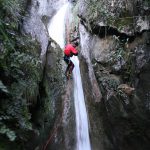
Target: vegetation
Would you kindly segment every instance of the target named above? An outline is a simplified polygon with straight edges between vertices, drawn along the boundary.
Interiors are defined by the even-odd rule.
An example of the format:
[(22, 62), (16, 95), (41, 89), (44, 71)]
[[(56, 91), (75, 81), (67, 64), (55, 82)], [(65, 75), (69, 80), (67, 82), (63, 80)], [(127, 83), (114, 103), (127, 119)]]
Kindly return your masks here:
[(25, 141), (27, 137), (26, 137), (21, 133), (27, 132), (32, 130), (31, 115), (29, 109), (29, 105), (34, 103), (36, 99), (38, 91), (38, 86), (40, 79), (40, 75), (39, 71), (41, 62), (40, 64), (38, 49), (39, 51), (39, 46), (38, 42), (33, 40), (28, 36), (22, 33), (21, 27), (21, 23), (22, 19), (25, 14), (26, 0), (0, 0), (0, 60), (0, 98), (1, 96), (0, 105), (0, 149), (8, 149), (1, 145), (3, 141), (7, 142), (12, 141)]
[[(150, 5), (148, 0), (134, 1), (134, 2), (122, 0), (114, 1), (115, 0), (108, 1), (110, 0), (90, 0), (86, 1), (84, 0), (83, 4), (81, 5), (85, 5), (86, 8), (83, 13), (84, 18), (89, 18), (85, 21), (89, 24), (93, 23), (91, 24), (103, 23), (107, 26), (111, 26), (116, 28), (120, 31), (125, 30), (123, 31), (127, 31), (131, 28), (134, 28), (137, 18), (139, 18), (139, 16), (140, 14), (143, 18), (147, 16), (147, 14), (146, 9), (147, 11)], [(82, 11), (82, 8), (78, 8), (81, 9)]]

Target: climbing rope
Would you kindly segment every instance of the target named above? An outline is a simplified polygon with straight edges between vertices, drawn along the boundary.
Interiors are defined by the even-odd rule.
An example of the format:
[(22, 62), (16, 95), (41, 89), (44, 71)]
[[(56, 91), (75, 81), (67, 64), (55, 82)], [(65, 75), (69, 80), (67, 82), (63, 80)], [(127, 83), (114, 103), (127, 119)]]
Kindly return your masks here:
[(68, 40), (70, 40), (70, 36), (69, 25), (69, 18), (67, 14), (66, 25), (66, 31), (67, 39), (67, 43), (68, 45), (70, 41)]
[(58, 121), (58, 125), (57, 123), (53, 130), (51, 134), (50, 132), (50, 135), (46, 143), (43, 147), (42, 150), (46, 150), (48, 145), (49, 145), (52, 140), (52, 139), (58, 130), (58, 129), (60, 126), (63, 119), (63, 112), (59, 122)]
[(61, 116), (59, 121), (59, 119), (58, 117), (59, 122), (57, 123), (56, 124), (52, 132), (51, 132), (49, 137), (47, 141), (46, 140), (46, 144), (43, 146), (42, 150), (46, 150), (48, 146), (50, 143), (50, 141), (51, 143), (54, 136), (58, 131), (59, 127), (63, 126), (62, 125), (63, 119), (65, 118), (63, 118), (65, 111), (64, 110), (66, 109), (64, 109), (66, 102), (67, 99), (68, 101), (68, 91), (70, 91), (71, 86), (71, 82), (68, 82), (68, 83), (65, 89), (66, 89), (65, 93), (65, 97), (63, 99), (64, 101), (62, 103), (62, 111)]

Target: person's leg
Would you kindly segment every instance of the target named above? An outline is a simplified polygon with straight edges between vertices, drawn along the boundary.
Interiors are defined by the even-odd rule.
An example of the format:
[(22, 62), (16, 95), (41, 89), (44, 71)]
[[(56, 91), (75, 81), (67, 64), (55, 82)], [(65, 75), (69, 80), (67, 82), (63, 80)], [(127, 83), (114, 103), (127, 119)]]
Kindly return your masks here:
[(65, 73), (66, 76), (68, 76), (70, 67), (70, 62), (71, 60), (69, 59), (71, 58), (65, 55), (64, 58), (65, 63), (66, 61), (67, 67)]
[(70, 79), (72, 72), (72, 71), (74, 67), (74, 65), (72, 61), (70, 59), (70, 61), (66, 70), (66, 76), (68, 80)]
[(69, 66), (69, 74), (72, 74), (73, 68), (74, 70), (74, 65), (72, 61), (70, 59), (70, 62), (68, 66)]
[(65, 74), (68, 75), (69, 73), (70, 66), (69, 63), (66, 69)]
[(73, 68), (74, 70), (74, 65), (72, 61), (69, 59), (71, 58), (65, 55), (64, 58), (64, 62), (65, 60), (66, 64), (68, 64), (67, 68), (66, 69), (65, 74), (69, 80), (71, 73), (72, 75)]

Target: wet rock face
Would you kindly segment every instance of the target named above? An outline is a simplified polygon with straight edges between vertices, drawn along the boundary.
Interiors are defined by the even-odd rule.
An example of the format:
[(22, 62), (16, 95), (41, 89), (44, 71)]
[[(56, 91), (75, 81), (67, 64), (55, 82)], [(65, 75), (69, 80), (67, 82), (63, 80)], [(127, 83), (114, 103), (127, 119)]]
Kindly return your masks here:
[[(49, 48), (47, 52), (47, 55), (44, 78), (42, 84), (43, 84), (42, 89), (41, 97), (42, 103), (45, 103), (45, 108), (42, 113), (45, 117), (44, 116), (44, 120), (47, 119), (47, 122), (43, 124), (45, 124), (44, 131), (45, 137), (45, 141), (43, 144), (47, 142), (50, 135), (54, 135), (53, 136), (51, 140), (47, 145), (47, 149), (59, 149), (57, 150), (65, 149), (67, 150), (70, 145), (75, 143), (74, 142), (74, 137), (76, 136), (68, 137), (69, 134), (75, 134), (74, 124), (73, 122), (74, 118), (73, 114), (72, 116), (70, 115), (75, 113), (70, 113), (70, 112), (73, 107), (74, 106), (71, 106), (73, 102), (73, 100), (71, 101), (72, 90), (72, 85), (68, 86), (68, 88), (67, 92), (63, 90), (65, 90), (65, 86), (64, 79), (65, 77), (63, 73), (62, 66), (63, 62), (62, 58), (63, 56), (62, 51), (58, 45), (53, 41), (49, 44)], [(49, 128), (49, 132), (47, 134), (46, 132)], [(55, 129), (55, 133), (53, 133), (54, 131)]]
[[(91, 3), (91, 1), (84, 1), (80, 0), (80, 9), (79, 16), (81, 20), (81, 24), (86, 28), (84, 30), (80, 28), (81, 37), (81, 55), (85, 60), (83, 64), (81, 62), (83, 76), (90, 76), (90, 70), (94, 69), (94, 74), (102, 95), (102, 100), (99, 104), (95, 104), (99, 107), (94, 109), (94, 98), (89, 96), (88, 92), (86, 92), (88, 106), (91, 132), (91, 138), (94, 134), (93, 127), (97, 132), (97, 137), (100, 141), (100, 132), (97, 128), (101, 128), (101, 135), (105, 139), (102, 141), (103, 149), (113, 150), (146, 150), (150, 149), (149, 141), (150, 135), (150, 131), (148, 127), (150, 124), (149, 112), (150, 114), (150, 90), (150, 80), (149, 75), (150, 68), (149, 64), (150, 58), (150, 54), (149, 47), (150, 43), (149, 34), (148, 11), (147, 5), (150, 4), (146, 1), (125, 1), (115, 1), (115, 0), (107, 2), (99, 1)], [(102, 2), (105, 10), (99, 11), (103, 12), (109, 10), (107, 14), (99, 13), (95, 8), (100, 7)], [(85, 91), (89, 91), (92, 89), (92, 85), (91, 84), (84, 86)], [(94, 117), (94, 113), (99, 113), (94, 125), (92, 122)], [(86, 72), (83, 66), (91, 64), (92, 68), (88, 67), (88, 71)], [(112, 15), (114, 18), (114, 23), (111, 22)], [(96, 147), (96, 142), (91, 143)], [(103, 124), (97, 124), (99, 120)], [(138, 15), (139, 17), (131, 17)], [(140, 17), (144, 15), (146, 17)], [(135, 34), (137, 32), (140, 34)]]
[[(48, 35), (47, 29), (47, 25), (52, 17), (56, 12), (58, 8), (60, 8), (65, 1), (60, 0), (48, 0), (44, 1), (42, 0), (30, 1), (28, 8), (28, 15), (25, 17), (23, 26), (26, 33), (28, 33), (40, 43), (41, 49), (40, 54), (40, 58), (42, 62), (42, 69), (40, 70), (42, 75), (40, 84), (39, 85), (38, 101), (36, 106), (34, 106), (32, 113), (32, 117), (35, 127), (38, 131), (38, 135), (33, 135), (33, 141), (28, 141), (27, 149), (34, 149), (37, 145), (37, 149), (44, 146), (54, 126), (57, 125), (59, 120), (62, 113), (62, 98), (61, 96), (64, 91), (64, 69), (63, 71), (64, 66), (62, 50), (60, 48)], [(59, 129), (60, 133), (56, 133), (53, 143), (51, 146), (56, 148), (56, 145), (60, 145), (60, 149), (64, 147), (63, 138), (63, 134), (62, 126), (59, 125)], [(50, 145), (46, 148), (50, 149)]]
[(81, 72), (82, 82), (84, 93), (84, 97), (89, 120), (89, 131), (91, 147), (94, 150), (104, 150), (104, 146), (106, 148), (110, 146), (111, 146), (111, 144), (108, 140), (104, 133), (104, 128), (102, 122), (102, 118), (100, 113), (103, 109), (101, 103), (99, 102), (95, 102), (95, 99), (93, 97), (92, 84), (90, 81), (89, 73), (88, 69), (89, 67), (86, 61), (88, 61), (83, 57), (81, 57), (80, 60), (80, 68)]
[[(39, 41), (41, 46), (41, 58), (43, 65), (45, 64), (46, 60), (46, 54), (48, 43), (49, 38), (48, 37), (46, 34), (46, 30), (45, 26), (42, 21), (41, 18), (42, 16), (40, 8), (41, 8), (41, 5), (39, 1), (31, 1), (30, 7), (29, 5), (28, 8), (29, 14), (25, 17), (24, 22), (24, 27), (23, 25), (25, 32), (29, 33), (33, 37)], [(44, 11), (44, 8), (43, 9)]]
[(91, 35), (89, 33), (85, 33), (85, 30), (83, 26), (81, 24), (80, 29), (81, 45), (81, 49), (80, 51), (83, 57), (85, 58), (86, 62), (88, 65), (89, 79), (90, 79), (89, 81), (91, 85), (92, 83), (92, 94), (95, 101), (96, 102), (100, 102), (102, 97), (101, 93), (96, 80), (94, 72), (92, 65), (91, 58), (91, 49), (92, 45), (93, 44), (89, 45), (87, 43), (92, 41), (90, 41), (91, 39)]
[(149, 48), (150, 50), (150, 45), (148, 44), (144, 44), (146, 45), (139, 45), (136, 50), (136, 67), (138, 75), (137, 88), (137, 93), (141, 100), (143, 101), (144, 105), (145, 111), (150, 111), (149, 107), (150, 97), (149, 98), (150, 90), (149, 91), (150, 87), (149, 77), (150, 69), (150, 53)]
[(41, 56), (42, 64), (44, 65), (46, 61), (46, 53), (49, 41), (48, 33), (47, 30), (47, 26), (54, 14), (56, 13), (57, 9), (59, 9), (65, 1), (57, 0), (45, 0), (47, 1), (39, 0), (35, 0), (37, 1), (32, 0), (28, 7), (28, 15), (24, 18), (24, 22), (23, 27), (26, 33), (32, 34), (30, 35), (35, 38), (40, 42), (41, 48)]
[(49, 136), (53, 134), (53, 130), (57, 127), (58, 127), (58, 132), (55, 132), (55, 134), (53, 138), (52, 136), (52, 141), (49, 142), (47, 146), (47, 150), (54, 146), (55, 147), (60, 148), (56, 145), (60, 145), (61, 148), (64, 147), (64, 143), (62, 140), (64, 137), (64, 135), (62, 127), (62, 113), (63, 100), (62, 95), (64, 92), (64, 78), (62, 66), (63, 62), (62, 58), (63, 56), (62, 51), (58, 45), (53, 41), (51, 39), (51, 42), (49, 42), (48, 47), (46, 54), (46, 62), (43, 71), (43, 76), (39, 85), (39, 94), (36, 107), (35, 105), (32, 112), (32, 118), (34, 126), (34, 128), (38, 130), (38, 134), (32, 137), (32, 142), (28, 141), (27, 148), (28, 149), (34, 149), (37, 145), (40, 149), (44, 146), (46, 146), (46, 142), (48, 141)]
[(119, 32), (125, 33), (129, 35), (133, 35), (137, 32), (140, 32), (144, 30), (148, 30), (149, 28), (149, 15), (148, 15), (150, 11), (149, 7), (150, 3), (147, 1), (138, 0), (134, 1), (124, 0), (105, 0), (95, 1), (91, 2), (91, 0), (86, 1), (82, 0), (78, 3), (80, 3), (80, 10), (79, 15), (86, 20), (87, 18), (87, 23), (86, 21), (87, 26), (92, 23), (95, 27), (95, 25), (102, 26), (107, 26), (112, 27), (118, 30), (119, 30)]
[[(149, 55), (149, 38), (147, 38), (150, 33), (146, 32), (139, 37), (135, 38), (134, 42), (126, 44), (114, 39), (112, 36), (106, 37), (102, 39), (94, 35), (90, 34), (90, 40), (84, 41), (87, 45), (87, 47), (83, 47), (81, 51), (81, 55), (87, 60), (87, 64), (91, 63), (100, 89), (102, 94), (102, 101), (99, 105), (99, 110), (101, 107), (102, 111), (99, 114), (100, 120), (103, 124), (99, 125), (95, 121), (95, 124), (90, 123), (92, 130), (93, 126), (98, 133), (98, 127), (103, 128), (103, 135), (106, 139), (102, 142), (105, 150), (105, 143), (107, 143), (108, 149), (119, 149), (123, 150), (127, 149), (131, 150), (136, 149), (140, 150), (140, 148), (145, 149), (149, 149), (148, 141), (150, 136), (148, 126), (150, 125), (149, 114), (149, 93), (150, 85), (149, 72), (150, 68), (149, 63), (150, 56)], [(88, 107), (90, 115), (91, 117), (93, 113), (95, 113), (93, 109), (91, 109), (92, 105), (91, 103)], [(88, 103), (93, 102), (92, 98), (88, 98)], [(91, 136), (95, 132), (91, 130), (91, 134)], [(108, 139), (104, 136), (109, 136), (109, 141)], [(93, 143), (96, 148), (96, 143), (93, 142)], [(123, 64), (119, 63), (123, 60)], [(83, 70), (83, 77), (85, 74)], [(90, 119), (92, 123), (92, 116)], [(95, 111), (99, 111), (97, 108)], [(86, 88), (91, 89), (87, 86)], [(86, 33), (83, 35), (87, 35)], [(87, 32), (86, 30), (83, 31)]]

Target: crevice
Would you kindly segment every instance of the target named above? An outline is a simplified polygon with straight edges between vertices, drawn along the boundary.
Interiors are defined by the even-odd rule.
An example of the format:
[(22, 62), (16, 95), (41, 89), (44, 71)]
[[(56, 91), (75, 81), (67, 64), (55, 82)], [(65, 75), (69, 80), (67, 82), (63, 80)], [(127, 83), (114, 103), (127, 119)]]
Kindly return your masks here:
[(128, 42), (130, 43), (133, 42), (136, 37), (140, 36), (145, 32), (150, 32), (150, 30), (143, 30), (140, 32), (135, 32), (134, 35), (129, 35), (125, 33), (120, 32), (116, 29), (118, 28), (114, 28), (109, 26), (105, 26), (93, 25), (92, 23), (90, 24), (92, 33), (97, 35), (101, 38), (105, 38), (103, 37), (108, 36), (112, 35), (111, 36), (115, 35), (115, 36), (119, 37), (119, 40), (124, 41), (126, 41), (128, 38)]
[(87, 20), (80, 15), (77, 16), (80, 18), (80, 22), (87, 30), (93, 34), (97, 35), (101, 38), (103, 38), (107, 36), (112, 36), (114, 35), (118, 37), (120, 41), (122, 41), (126, 42), (128, 39), (129, 44), (130, 43), (134, 41), (136, 37), (141, 36), (143, 36), (141, 35), (145, 32), (150, 32), (150, 29), (146, 30), (142, 30), (141, 32), (135, 32), (134, 35), (129, 35), (125, 33), (121, 32), (118, 31), (117, 28), (116, 28), (109, 26), (101, 26), (97, 24), (95, 24), (92, 22), (87, 22)]

